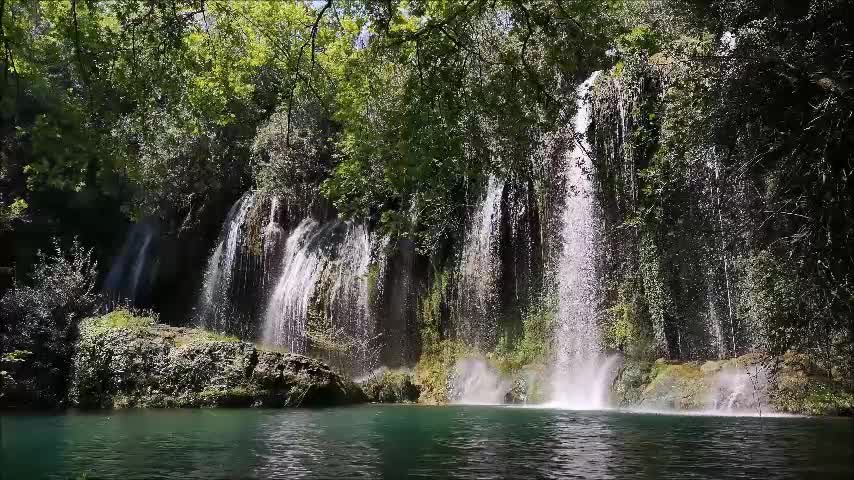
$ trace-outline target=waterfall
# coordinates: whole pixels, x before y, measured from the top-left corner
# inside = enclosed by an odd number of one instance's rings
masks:
[[[265,344],[283,347],[295,353],[309,353],[310,348],[321,350],[321,355],[352,372],[364,372],[376,367],[376,356],[372,350],[377,333],[369,314],[368,275],[371,258],[370,240],[366,228],[362,225],[335,220],[323,223],[307,217],[290,234],[285,243],[279,274],[264,312],[262,340]]]
[[[305,324],[308,312],[309,302],[322,269],[321,254],[319,243],[327,229],[314,220],[307,217],[291,232],[286,241],[281,273],[272,294],[265,312],[263,342],[267,344],[283,346],[293,352],[304,353],[306,349],[305,340]]]
[[[369,314],[368,275],[371,262],[371,244],[367,229],[361,224],[348,225],[344,238],[340,244],[336,255],[338,263],[333,274],[332,286],[329,296],[332,311],[337,314],[335,319],[349,329],[355,351],[363,362],[368,353],[369,345],[374,339],[376,329]],[[350,325],[345,324],[349,321]]]
[[[219,330],[224,330],[227,315],[231,314],[233,309],[232,300],[235,296],[235,292],[246,285],[235,284],[236,275],[246,274],[248,265],[244,265],[247,261],[245,253],[241,251],[245,246],[245,234],[247,217],[256,201],[256,193],[251,191],[244,194],[231,208],[222,227],[218,242],[209,259],[205,274],[201,297],[198,309],[200,315],[199,319],[202,326]]]
[[[152,286],[157,267],[154,244],[156,236],[156,229],[147,223],[137,223],[132,226],[124,243],[120,254],[114,261],[104,283],[104,292],[113,302],[128,302],[133,305],[138,305],[145,302]]]
[[[496,307],[499,301],[497,289],[499,268],[498,247],[501,219],[501,205],[504,183],[490,175],[485,194],[473,216],[470,229],[466,234],[461,256],[458,273],[456,302],[455,307],[460,337],[469,343],[487,349],[495,340],[497,328],[496,321],[497,312]]]
[[[597,409],[607,406],[607,395],[615,358],[605,358],[600,350],[600,337],[595,308],[597,294],[595,268],[596,243],[598,235],[597,214],[591,177],[592,166],[586,134],[590,121],[592,111],[589,92],[600,72],[595,72],[580,86],[577,102],[577,110],[573,123],[574,144],[566,159],[565,177],[568,193],[563,213],[563,227],[561,236],[562,252],[558,267],[558,315],[555,341],[556,351],[556,363],[552,378],[552,402],[563,407],[581,409]]]
[[[280,202],[278,196],[273,196],[270,200],[270,210],[268,222],[263,231],[263,261],[262,259],[263,271],[262,286],[267,287],[272,278],[276,277],[278,272],[277,261],[281,255],[282,243],[282,239],[285,233],[279,221],[280,209]]]

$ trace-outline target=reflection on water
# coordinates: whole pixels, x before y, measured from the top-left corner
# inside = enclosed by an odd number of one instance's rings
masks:
[[[854,421],[843,419],[811,418],[750,418],[656,415],[607,411],[577,412],[545,409],[490,407],[367,406],[316,410],[175,410],[118,412],[107,414],[2,417],[0,478],[75,478],[87,474],[89,479],[114,478],[121,480],[159,478],[217,479],[222,478],[388,478],[525,478],[854,478]]]
[[[582,474],[587,478],[613,478],[609,471],[610,467],[616,462],[612,458],[612,445],[615,439],[608,422],[597,416],[580,416],[565,411],[555,416],[554,421],[548,425],[548,437],[553,439],[554,444],[550,461],[540,467],[542,476],[553,478],[570,478],[574,475]]]

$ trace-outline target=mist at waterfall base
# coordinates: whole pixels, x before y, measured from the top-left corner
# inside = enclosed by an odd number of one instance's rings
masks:
[[[483,405],[499,405],[505,403],[506,394],[512,387],[510,380],[502,377],[499,372],[484,359],[476,357],[466,357],[457,362],[451,375],[449,396],[452,402],[458,404]]]

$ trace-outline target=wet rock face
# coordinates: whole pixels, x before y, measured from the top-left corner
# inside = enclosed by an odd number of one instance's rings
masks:
[[[206,407],[225,406],[290,407],[346,404],[364,401],[364,396],[356,385],[340,376],[324,363],[301,355],[260,350],[252,344],[231,339],[211,339],[209,334],[196,330],[153,325],[149,327],[105,328],[95,320],[82,323],[75,356],[69,396],[71,404],[82,408],[159,407]]]

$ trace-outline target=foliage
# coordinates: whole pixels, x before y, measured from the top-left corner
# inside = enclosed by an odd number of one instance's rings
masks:
[[[420,334],[420,342],[423,350],[428,351],[438,347],[443,339],[441,327],[443,314],[442,309],[448,295],[449,281],[450,275],[446,269],[436,273],[428,293],[421,301],[421,310],[419,318]]]
[[[0,301],[0,317],[4,326],[2,333],[3,354],[19,350],[32,352],[32,358],[28,360],[23,378],[28,382],[24,387],[35,403],[53,405],[62,401],[78,322],[92,313],[98,305],[98,297],[94,289],[97,276],[97,264],[92,258],[92,252],[75,242],[66,252],[55,242],[52,256],[41,254],[33,276],[32,285],[24,285],[6,293]]]
[[[597,174],[612,246],[607,274],[618,286],[639,277],[633,292],[609,293],[612,317],[607,335],[617,345],[631,334],[627,315],[638,316],[637,325],[651,329],[658,352],[670,358],[703,358],[733,356],[754,350],[781,353],[791,349],[809,352],[825,365],[836,365],[834,376],[850,377],[854,326],[851,315],[852,283],[850,175],[845,165],[851,148],[850,123],[851,95],[840,78],[850,76],[851,52],[840,48],[854,33],[841,19],[852,12],[850,2],[783,2],[778,8],[755,2],[700,2],[675,0],[656,5],[637,2],[626,15],[625,32],[619,36],[614,53],[618,66],[597,85],[595,131]],[[642,292],[641,302],[624,302]],[[648,309],[626,308],[633,303]]]
[[[0,231],[6,230],[11,228],[11,223],[15,220],[21,218],[28,206],[25,200],[19,198],[6,205],[0,202]]]
[[[489,353],[488,357],[497,364],[502,372],[508,374],[516,373],[526,366],[546,364],[552,354],[551,350],[556,313],[555,302],[551,301],[542,301],[527,312],[522,320],[523,329],[521,337],[513,339],[505,335],[499,341],[494,352]]]
[[[449,380],[457,361],[469,354],[473,353],[471,347],[454,340],[447,339],[432,345],[423,351],[415,367],[416,383],[420,388],[421,392],[419,399],[419,403],[438,404],[447,403],[449,399]]]
[[[635,359],[653,360],[655,355],[655,345],[648,319],[645,302],[644,291],[636,279],[630,279],[621,284],[617,289],[617,297],[613,305],[608,308],[605,323],[603,327],[604,336],[603,340],[606,347],[623,353]]]
[[[597,63],[604,54],[607,42],[604,33],[615,27],[607,6],[599,2],[521,2],[454,1],[435,3],[392,2],[370,13],[370,35],[366,46],[352,53],[348,82],[340,89],[336,119],[344,126],[339,145],[343,158],[323,188],[341,213],[375,219],[390,233],[414,236],[423,251],[433,252],[456,233],[466,213],[465,207],[477,194],[475,188],[486,173],[528,180],[533,174],[529,160],[549,133],[570,115],[563,107],[574,93],[574,77]]]
[[[369,375],[366,379],[359,382],[360,386],[365,393],[369,401],[381,403],[406,403],[418,401],[419,395],[419,389],[413,382],[413,377],[410,372],[397,370],[381,369]]]
[[[90,323],[89,328],[99,331],[115,329],[146,330],[153,326],[156,322],[155,318],[135,315],[133,312],[125,309],[118,309],[101,316],[89,320]]]

